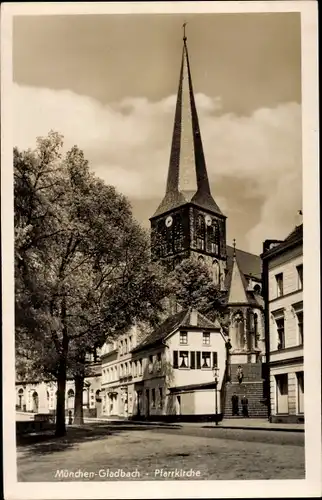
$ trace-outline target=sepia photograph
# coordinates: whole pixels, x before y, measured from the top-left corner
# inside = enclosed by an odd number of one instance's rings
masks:
[[[4,450],[8,498],[157,498],[195,496],[243,496],[264,496],[276,484],[276,496],[319,495],[321,484],[320,352],[317,113],[317,15],[315,2],[162,2],[111,4],[107,3],[5,4],[2,19],[2,192],[4,388]],[[105,483],[101,493],[93,489],[96,483]],[[163,494],[155,481],[162,481]]]

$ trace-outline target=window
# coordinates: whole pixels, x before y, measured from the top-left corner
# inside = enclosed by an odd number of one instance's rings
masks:
[[[129,352],[132,348],[132,336],[130,336],[129,339],[128,344],[128,346]]]
[[[153,357],[154,356],[150,355],[148,361],[148,371],[150,374],[153,373]]]
[[[207,227],[207,245],[208,249],[211,253],[218,254],[219,252],[219,228],[218,223],[214,221],[213,224]]]
[[[191,369],[195,369],[196,368],[196,364],[195,360],[196,360],[195,356],[195,352],[191,351],[193,352],[190,352],[190,367]]]
[[[138,362],[138,376],[142,376],[142,360],[141,358]]]
[[[210,332],[203,332],[203,345],[210,345]]]
[[[133,377],[136,377],[137,375],[137,361],[134,361],[132,364],[132,369]]]
[[[301,346],[304,342],[303,321],[303,311],[297,313],[298,329],[298,333],[299,343]]]
[[[276,318],[277,335],[278,339],[277,340],[277,349],[280,350],[285,348],[285,335],[284,318],[278,318],[277,320]]]
[[[188,344],[188,333],[186,332],[180,332],[180,344],[182,345],[184,345]]]
[[[197,219],[196,229],[197,243],[197,249],[199,249],[204,250],[205,242],[205,224],[204,217],[201,215],[199,215]]]
[[[212,353],[213,357],[213,362],[212,364],[213,368],[217,367],[218,365],[218,356],[217,352],[214,352]]]
[[[180,351],[179,356],[179,368],[188,368],[188,351]]]
[[[161,369],[162,358],[161,353],[157,353],[157,370],[160,371]]]
[[[202,352],[198,351],[196,353],[196,368],[199,369],[201,368],[201,353]]]
[[[151,400],[152,408],[155,408],[156,404],[156,393],[154,388],[152,388],[151,393]]]
[[[213,267],[212,271],[214,284],[217,285],[220,283],[220,268],[219,264],[217,260],[214,260],[213,263]]]
[[[297,286],[300,291],[303,287],[303,264],[296,266],[297,271],[298,283],[298,285]]]
[[[163,408],[163,390],[161,386],[159,389],[159,408]]]
[[[122,364],[120,365],[119,376],[122,377],[123,375],[123,365]]]
[[[125,339],[124,342],[124,354],[127,354],[128,350],[128,346],[127,339]]]
[[[123,341],[120,341],[120,355],[123,355]]]
[[[211,353],[209,352],[202,352],[202,363],[201,368],[211,368]]]
[[[183,244],[183,240],[184,234],[182,221],[180,215],[176,215],[174,218],[173,228],[174,236],[174,250],[177,252],[182,250],[184,245]]]
[[[173,229],[171,226],[166,228],[166,253],[168,254],[173,252]]]
[[[279,297],[283,296],[283,273],[280,273],[275,276],[277,288],[277,297]]]
[[[173,351],[173,368],[178,368],[178,351]]]

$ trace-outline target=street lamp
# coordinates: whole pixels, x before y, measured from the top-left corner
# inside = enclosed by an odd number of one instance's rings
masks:
[[[215,421],[216,427],[218,424],[218,392],[217,387],[218,389],[219,371],[219,367],[215,366],[213,369],[213,372],[215,384]]]

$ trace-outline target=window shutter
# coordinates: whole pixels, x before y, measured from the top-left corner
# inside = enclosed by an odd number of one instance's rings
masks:
[[[213,352],[213,367],[217,366],[218,364],[218,359],[217,352]]]
[[[196,365],[195,367],[195,353],[193,350],[190,354],[190,367],[191,369],[195,369]]]
[[[178,351],[173,351],[173,368],[178,368]]]
[[[196,365],[197,369],[200,369],[201,367],[201,354],[199,350],[197,353],[196,351]]]

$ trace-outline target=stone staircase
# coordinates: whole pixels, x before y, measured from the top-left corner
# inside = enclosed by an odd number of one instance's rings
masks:
[[[248,400],[248,410],[250,418],[268,418],[268,409],[265,401],[263,392],[264,388],[264,382],[262,372],[263,365],[259,363],[240,364],[241,368],[242,366],[244,376],[241,384],[239,384],[236,374],[238,365],[231,365],[231,381],[226,383],[225,392],[224,418],[239,418],[232,415],[232,404],[231,399],[233,394],[236,393],[239,398],[239,415],[242,416],[241,398],[245,395]]]

